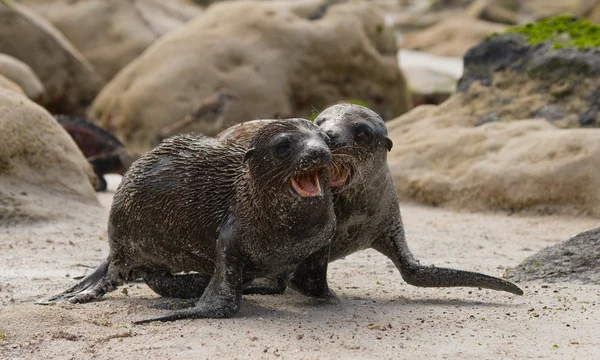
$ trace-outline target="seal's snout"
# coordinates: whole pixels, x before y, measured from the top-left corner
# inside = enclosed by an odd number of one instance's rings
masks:
[[[332,157],[331,153],[328,147],[324,143],[317,146],[312,146],[307,149],[306,156],[306,160],[313,164],[323,164],[331,162]]]
[[[331,163],[332,159],[331,151],[325,142],[321,137],[310,137],[304,144],[304,149],[299,158],[299,171],[291,180],[291,186],[297,194],[303,197],[313,197],[322,195],[322,175],[327,166]]]
[[[299,158],[300,162],[300,166],[303,170],[307,170],[313,167],[325,166],[329,164],[332,160],[332,155],[330,150],[328,146],[322,138],[318,137],[311,137],[305,142],[303,151]]]

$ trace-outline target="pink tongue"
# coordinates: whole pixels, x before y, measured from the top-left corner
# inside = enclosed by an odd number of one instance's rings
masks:
[[[299,195],[307,197],[320,195],[321,191],[319,183],[318,173],[314,173],[312,174],[303,175],[295,179],[292,180],[292,184]]]

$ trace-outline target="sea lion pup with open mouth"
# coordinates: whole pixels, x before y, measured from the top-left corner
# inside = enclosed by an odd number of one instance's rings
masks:
[[[239,311],[243,285],[256,278],[292,270],[301,263],[310,268],[326,267],[330,240],[334,232],[335,218],[327,177],[331,157],[326,135],[311,122],[302,118],[282,121],[274,121],[255,132],[248,147],[199,135],[183,135],[168,139],[136,161],[127,172],[115,194],[108,225],[110,252],[108,258],[94,272],[66,291],[40,303],[50,303],[63,300],[79,303],[97,300],[123,282],[142,277],[153,290],[164,296],[182,298],[201,297],[194,307],[139,322],[166,321],[188,318],[213,318],[228,317]]]
[[[387,153],[392,147],[392,141],[388,138],[385,123],[376,113],[362,106],[346,104],[339,104],[327,108],[313,121],[329,136],[333,159],[330,169],[330,184],[332,188],[336,218],[336,231],[331,243],[329,261],[333,261],[364,249],[373,248],[392,260],[407,283],[421,287],[479,287],[522,295],[523,291],[515,285],[502,279],[478,273],[453,269],[420,265],[409,249],[406,240],[394,181],[387,164]],[[257,120],[233,127],[223,132],[217,137],[223,139],[227,138],[247,145],[250,134],[269,122]],[[283,292],[286,288],[282,276],[258,280],[245,289],[244,293],[274,294]],[[296,278],[323,278],[311,269],[304,268],[293,271]]]

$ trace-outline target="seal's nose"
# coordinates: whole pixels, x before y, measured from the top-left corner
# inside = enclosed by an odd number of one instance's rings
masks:
[[[328,136],[331,143],[331,144],[335,145],[338,141],[340,137],[340,134],[331,129],[325,131],[326,135]]]
[[[332,156],[329,148],[323,139],[315,137],[309,140],[306,145],[306,149],[302,157],[306,165],[318,165],[330,163]]]

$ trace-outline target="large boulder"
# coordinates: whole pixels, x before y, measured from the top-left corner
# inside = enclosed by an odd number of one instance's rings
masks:
[[[22,0],[21,2],[34,10],[54,25],[89,61],[100,75],[106,80],[110,80],[117,72],[141,53],[158,38],[170,31],[177,28],[202,12],[201,8],[190,1],[182,0],[173,1],[147,0],[142,1],[102,0],[74,1],[68,0]]]
[[[15,92],[0,88],[0,220],[2,224],[33,220],[48,219],[66,214],[73,208],[70,204],[74,202],[97,205],[94,186],[96,179],[91,167],[69,135],[48,112],[22,95]]]
[[[600,130],[598,126],[600,103],[600,49],[593,47],[581,49],[574,44],[584,45],[583,40],[571,37],[563,32],[546,39],[527,35],[533,25],[524,32],[515,31],[488,39],[469,51],[465,59],[465,74],[458,85],[459,92],[439,106],[421,106],[387,124],[394,145],[389,160],[400,198],[470,210],[497,209],[516,211],[527,209],[548,212],[600,215]],[[573,27],[584,27],[590,24],[573,23]]]
[[[0,1],[0,52],[12,56],[27,64],[41,80],[47,92],[48,97],[47,108],[55,112],[64,113],[70,113],[81,112],[93,99],[101,87],[102,82],[89,63],[64,37],[61,33],[41,17],[25,7],[11,0]]]
[[[566,241],[547,248],[526,259],[515,268],[507,269],[506,274],[508,278],[518,282],[535,280],[547,282],[561,282],[591,284],[600,285],[600,227],[577,235]]]
[[[234,1],[212,4],[201,16],[158,40],[139,57],[122,70],[99,94],[88,115],[115,133],[135,151],[146,151],[156,144],[163,130],[184,118],[190,119],[183,127],[176,126],[177,131],[194,131],[212,135],[227,127],[243,121],[260,118],[308,117],[313,112],[341,100],[360,100],[387,118],[394,117],[408,110],[408,96],[405,81],[397,65],[395,38],[392,30],[387,27],[380,11],[368,2],[355,1],[336,4],[321,12],[322,0],[303,1]]]
[[[13,57],[0,53],[0,75],[1,75],[17,84],[26,94],[29,98],[35,101],[45,101],[42,99],[45,94],[45,88],[37,76],[29,66],[21,61],[18,60]]]

